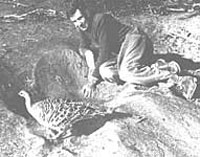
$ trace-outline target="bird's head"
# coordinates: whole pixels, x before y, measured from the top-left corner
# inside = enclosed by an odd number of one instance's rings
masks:
[[[25,98],[29,97],[29,95],[26,91],[22,90],[17,94],[20,96]]]

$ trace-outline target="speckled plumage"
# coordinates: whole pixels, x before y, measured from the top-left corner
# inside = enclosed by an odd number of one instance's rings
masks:
[[[50,130],[52,130],[48,134],[48,139],[56,139],[62,135],[66,130],[70,129],[71,125],[77,121],[92,117],[96,115],[104,115],[107,113],[94,108],[93,108],[87,103],[80,101],[72,101],[61,99],[52,99],[48,98],[44,100],[37,102],[32,105],[31,104],[30,98],[29,94],[25,91],[21,91],[20,90],[19,95],[25,98],[25,101],[26,107],[28,111],[37,121],[39,123],[44,126]]]

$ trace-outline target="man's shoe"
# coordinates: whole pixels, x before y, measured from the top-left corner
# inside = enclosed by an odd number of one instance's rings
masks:
[[[187,73],[198,78],[200,78],[200,69],[195,69],[197,70],[186,70]]]
[[[172,62],[168,62],[170,63],[168,64],[171,72],[175,74],[175,73],[179,73],[181,71],[180,67],[178,63],[174,61],[170,61]]]
[[[162,59],[158,59],[156,63],[155,64],[156,67],[161,70],[168,71],[173,74],[179,73],[181,71],[180,67],[178,63],[174,61],[172,61],[168,63],[164,60]]]
[[[197,87],[197,78],[190,76],[179,76],[177,81],[175,85],[171,87],[171,90],[173,93],[174,94],[181,97],[185,98],[187,100],[191,100],[194,94]]]

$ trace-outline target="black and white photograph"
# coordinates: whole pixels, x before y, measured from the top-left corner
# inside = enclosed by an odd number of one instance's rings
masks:
[[[0,0],[0,157],[200,157],[200,0]]]

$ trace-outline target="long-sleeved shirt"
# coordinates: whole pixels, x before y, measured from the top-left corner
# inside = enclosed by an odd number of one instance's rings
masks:
[[[95,47],[96,48],[98,49],[98,52],[95,64],[95,68],[93,74],[91,75],[97,78],[101,77],[100,76],[99,73],[99,69],[100,65],[109,59],[117,55],[119,52],[121,45],[124,40],[126,35],[129,31],[132,28],[128,26],[121,23],[109,14],[96,14],[91,21],[91,24],[89,29],[85,31],[81,31],[81,39],[82,37],[81,44],[81,48],[91,49]]]

